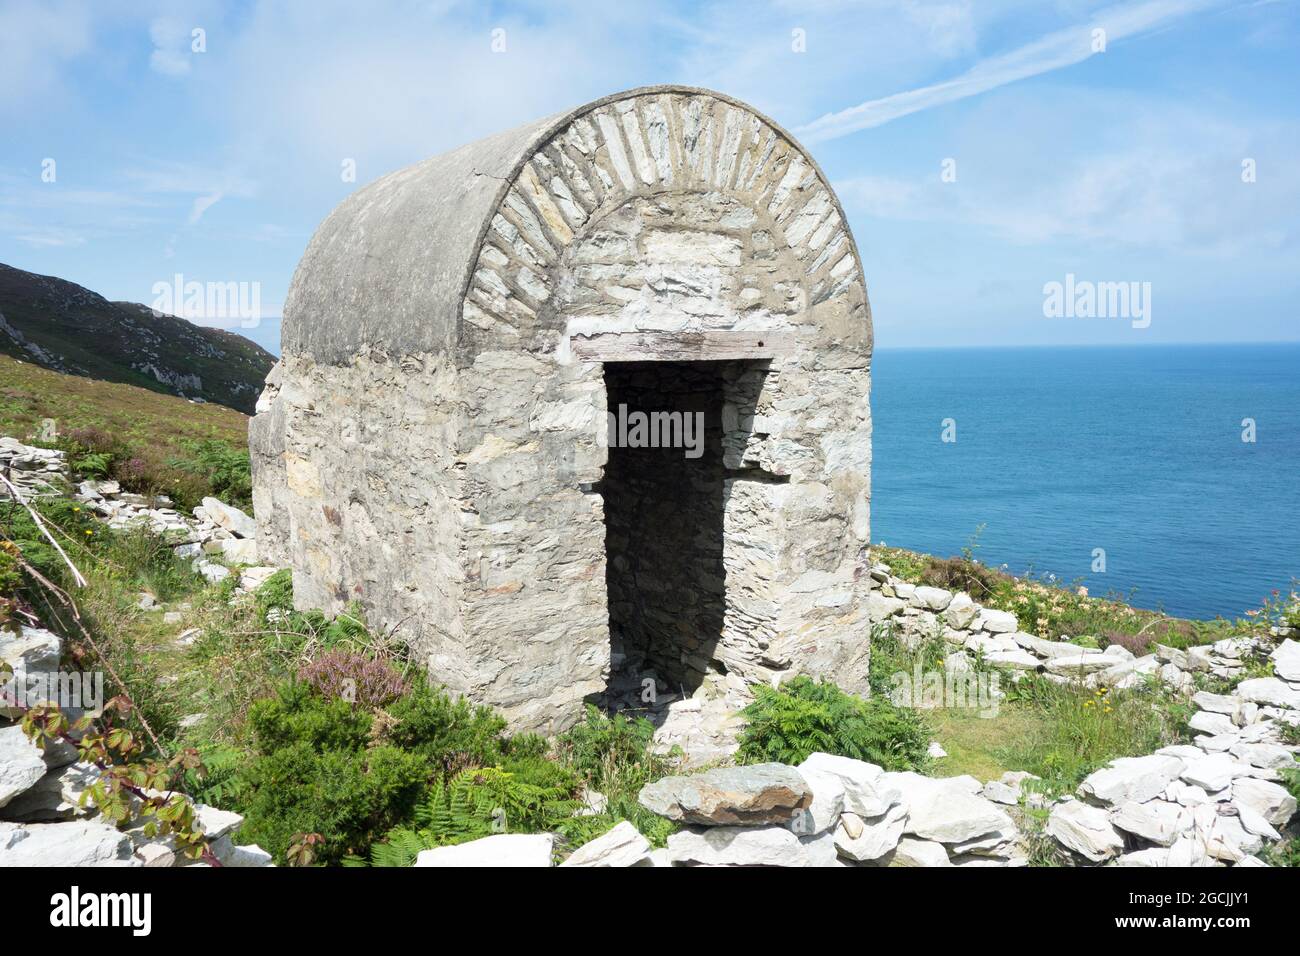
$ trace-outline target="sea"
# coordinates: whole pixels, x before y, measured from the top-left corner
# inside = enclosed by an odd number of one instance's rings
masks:
[[[1272,595],[1300,586],[1300,343],[1276,344],[945,349],[877,349],[873,359],[872,541],[944,556],[970,551],[985,564],[1089,589],[1090,595],[1121,595],[1135,605],[1189,618],[1239,617]]]

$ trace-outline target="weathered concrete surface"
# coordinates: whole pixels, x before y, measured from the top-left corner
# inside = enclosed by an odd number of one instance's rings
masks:
[[[769,361],[727,363],[713,436],[723,445],[715,474],[719,535],[698,545],[720,572],[673,586],[653,594],[637,576],[638,600],[673,610],[694,588],[722,590],[723,604],[702,633],[661,627],[654,635],[660,678],[689,684],[705,671],[725,669],[754,682],[805,670],[859,691],[866,686],[870,435],[870,314],[857,253],[842,211],[818,168],[781,128],[742,104],[706,91],[666,87],[630,91],[458,150],[382,179],[345,201],[318,231],[294,279],[285,314],[284,352],[250,429],[261,559],[292,565],[298,603],[334,609],[359,600],[374,624],[405,634],[440,682],[503,709],[518,728],[559,729],[580,714],[579,701],[604,690],[612,663],[607,577],[632,573],[606,541],[607,402],[605,367],[570,355],[571,335],[611,332],[779,332],[794,340],[791,350]]]

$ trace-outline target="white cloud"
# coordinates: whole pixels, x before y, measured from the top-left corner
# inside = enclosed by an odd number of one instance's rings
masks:
[[[906,115],[980,94],[1014,82],[1076,64],[1096,54],[1093,30],[1102,30],[1107,47],[1115,41],[1149,32],[1195,12],[1222,4],[1223,0],[1146,0],[1140,3],[1115,6],[1100,12],[1087,23],[1059,30],[1009,52],[981,60],[965,73],[954,79],[868,101],[854,107],[825,115],[795,131],[805,142],[812,143],[833,139],[857,131],[881,125]]]
[[[915,175],[860,175],[834,183],[848,211],[891,220],[937,222],[978,227],[993,237],[1028,246],[1064,240],[1132,248],[1145,247],[1208,256],[1263,255],[1296,242],[1293,224],[1300,216],[1300,180],[1286,172],[1300,148],[1300,126],[1252,121],[1231,122],[1201,108],[1151,96],[1057,88],[1047,103],[1026,91],[1006,91],[985,103],[953,133],[952,151],[957,164],[957,182],[943,182],[938,161]],[[1265,173],[1254,183],[1242,182],[1242,157],[1253,157]]]
[[[47,110],[50,96],[62,89],[60,73],[65,64],[86,52],[90,45],[91,19],[84,5],[71,2],[43,2],[39,0],[14,0],[0,5],[0,113],[29,109],[34,101],[43,101]]]
[[[187,76],[191,70],[190,29],[176,20],[168,19],[157,19],[150,24],[149,32],[154,48],[150,57],[150,66],[153,71],[168,76]]]

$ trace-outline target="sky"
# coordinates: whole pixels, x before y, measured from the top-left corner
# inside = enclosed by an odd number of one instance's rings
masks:
[[[177,282],[234,283],[257,298],[258,318],[189,314],[196,321],[232,328],[274,349],[288,281],[314,229],[349,192],[382,175],[467,142],[623,89],[662,82],[715,88],[751,104],[792,131],[820,162],[846,209],[866,271],[878,347],[1300,341],[1300,4],[1292,0],[830,0],[415,2],[147,0],[0,0],[0,263],[77,282],[111,299],[153,303]],[[1130,309],[1120,316],[1049,312],[1053,283],[1073,291],[1088,283],[1132,283]]]

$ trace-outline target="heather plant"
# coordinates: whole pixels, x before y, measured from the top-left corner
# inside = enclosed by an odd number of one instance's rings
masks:
[[[340,699],[365,708],[382,707],[408,692],[407,682],[386,662],[352,650],[336,650],[324,654],[299,669],[298,678],[326,699]]]

